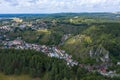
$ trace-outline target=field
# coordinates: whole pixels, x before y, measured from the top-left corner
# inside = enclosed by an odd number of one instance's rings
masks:
[[[8,75],[10,76],[6,75],[2,74],[4,73],[0,73],[0,80],[41,80],[39,79],[34,79],[30,77],[27,75],[18,75],[20,76],[12,75]]]

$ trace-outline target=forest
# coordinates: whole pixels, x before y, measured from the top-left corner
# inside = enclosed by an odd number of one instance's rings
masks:
[[[67,66],[65,62],[63,60],[59,60],[55,58],[52,58],[48,57],[42,53],[41,52],[37,52],[32,50],[18,50],[10,49],[12,50],[8,49],[0,49],[0,71],[4,72],[4,74],[9,75],[13,74],[17,75],[24,74],[28,74],[32,76],[30,77],[38,77],[44,80],[87,80],[85,79],[90,80],[107,80],[105,79],[114,80],[119,80],[119,78],[113,78],[113,79],[106,77],[104,77],[99,74],[94,72],[95,73],[90,73],[86,70],[83,68],[81,68],[77,66],[71,67]]]

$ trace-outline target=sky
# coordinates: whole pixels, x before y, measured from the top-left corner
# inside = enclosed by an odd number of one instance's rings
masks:
[[[120,10],[120,0],[0,0],[0,13],[62,13],[62,12],[66,13],[71,12],[75,13],[88,12],[119,12]]]

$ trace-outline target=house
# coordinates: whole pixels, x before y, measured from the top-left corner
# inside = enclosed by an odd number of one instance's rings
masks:
[[[10,31],[12,29],[8,26],[3,26],[1,27],[0,28],[1,30],[5,30]]]
[[[117,62],[117,65],[120,65],[120,62]]]
[[[47,55],[51,57],[55,57],[59,58],[59,55],[55,53],[50,53]]]
[[[26,26],[27,25],[23,24],[19,26],[20,29],[24,29]]]
[[[101,67],[101,69],[100,69],[102,73],[106,73],[106,69],[107,68]]]
[[[24,42],[21,40],[16,40],[12,41],[13,45],[20,45]]]

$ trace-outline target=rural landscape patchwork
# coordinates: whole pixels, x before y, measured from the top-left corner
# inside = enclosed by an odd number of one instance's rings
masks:
[[[67,0],[60,0],[62,1],[54,0],[42,0],[44,1],[36,0],[21,0],[21,2],[18,0],[0,0],[0,80],[120,80],[120,12],[118,11],[120,7],[120,0],[113,1],[107,2],[107,0],[91,0],[90,2],[86,0],[86,2],[83,0],[73,0],[75,1]],[[108,3],[111,4],[110,8],[105,8],[105,5],[109,7]],[[70,4],[75,7],[68,8]],[[87,5],[83,8],[81,8],[82,5]],[[118,8],[114,7],[118,5]]]

